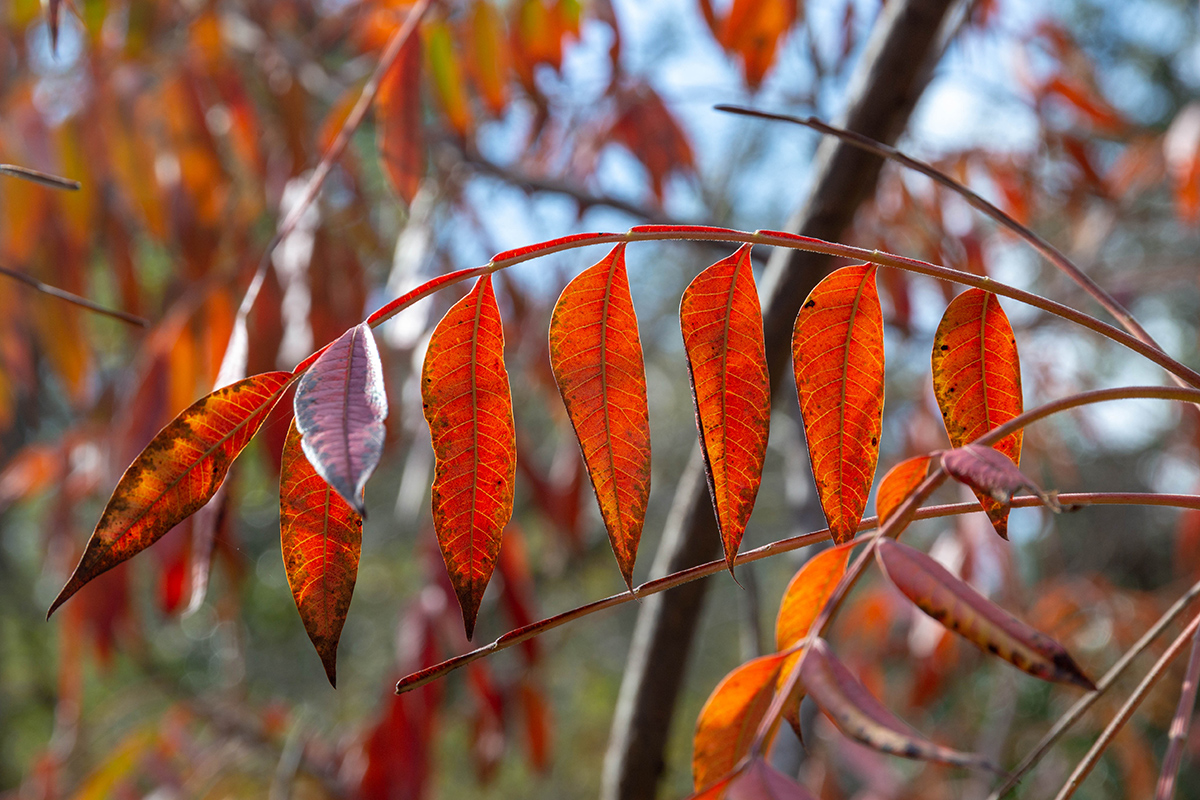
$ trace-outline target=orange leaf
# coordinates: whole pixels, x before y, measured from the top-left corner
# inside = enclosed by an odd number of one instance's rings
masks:
[[[808,635],[809,629],[844,574],[853,544],[847,543],[823,551],[815,555],[799,569],[788,585],[782,599],[776,623],[776,649],[783,650],[792,647]]]
[[[688,171],[694,167],[694,156],[686,135],[660,96],[650,86],[641,86],[621,97],[624,109],[612,127],[612,138],[626,146],[645,167],[649,175],[654,196],[661,204],[666,179],[672,171]]]
[[[695,790],[702,790],[719,781],[732,771],[749,750],[761,721],[773,698],[783,656],[776,654],[754,659],[738,667],[727,675],[712,692],[701,711],[697,721],[693,747],[693,776]]]
[[[472,123],[462,72],[453,38],[448,26],[443,20],[434,20],[426,24],[422,31],[430,70],[437,93],[451,126],[459,136],[465,136],[469,133]]]
[[[137,554],[204,505],[221,485],[234,459],[250,441],[294,377],[291,372],[272,372],[253,376],[212,393],[193,404],[160,431],[124,473],[108,503],[76,569],[51,606],[48,615],[93,578]]]
[[[985,651],[1003,658],[1029,674],[1050,681],[1069,683],[1094,691],[1095,687],[1060,644],[1014,617],[978,593],[966,583],[955,577],[928,555],[892,540],[882,540],[877,548],[877,559],[891,582],[925,613]]]
[[[383,168],[393,188],[403,201],[410,205],[418,190],[425,171],[425,149],[420,91],[421,48],[420,37],[410,36],[393,64],[381,81],[376,101],[377,143]]]
[[[647,396],[643,357],[624,259],[625,244],[618,245],[602,260],[573,279],[562,293],[554,309],[549,334],[551,366],[579,443],[620,570],[626,584],[632,588],[632,572],[644,521],[650,486],[650,441]]]
[[[501,543],[502,530],[512,515],[515,472],[515,432],[509,380],[503,359],[504,341],[502,323],[489,275],[480,277],[471,293],[454,305],[436,327],[429,343],[422,373],[423,412],[429,424],[436,463],[432,494],[434,525],[445,563],[461,607],[467,636],[471,638],[482,596],[495,566]]]
[[[361,549],[362,517],[317,473],[303,452],[300,434],[293,419],[284,445],[280,481],[280,521],[281,549],[289,585],[306,631],[320,657],[331,685],[336,687],[336,656],[338,643],[354,589]]]
[[[899,463],[886,473],[879,485],[876,497],[876,508],[880,525],[887,521],[914,490],[920,485],[927,475],[931,456],[916,456]]]
[[[757,88],[773,62],[779,39],[787,32],[796,19],[797,2],[793,0],[734,0],[722,27],[720,41],[725,50],[737,53],[742,61],[748,85],[752,88]]]
[[[510,62],[509,48],[502,17],[489,0],[476,0],[470,16],[468,38],[470,45],[468,64],[475,84],[488,111],[496,117],[503,113],[508,101],[509,91],[507,79]]]
[[[753,276],[750,245],[745,245],[731,256],[707,268],[690,283],[682,297],[680,315],[699,432],[705,459],[706,472],[727,562],[730,572],[759,490],[769,433],[770,398],[761,310]]]
[[[792,340],[795,375],[812,467],[821,503],[835,541],[841,544],[854,536],[862,516],[877,463],[882,420],[884,381],[883,325],[881,307],[875,282],[876,266],[866,264],[842,268],[829,275],[810,293],[797,318]]]
[[[1018,353],[1012,328],[995,295],[972,287],[958,295],[947,309],[936,332],[932,354],[932,366],[934,390],[952,447],[962,447],[1023,412],[1023,404]],[[1000,536],[1007,538],[1008,508],[977,492],[980,502]],[[994,448],[1019,465],[1023,431],[1016,431],[995,444]]]

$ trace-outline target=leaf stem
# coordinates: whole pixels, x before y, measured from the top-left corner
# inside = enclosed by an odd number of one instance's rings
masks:
[[[40,292],[93,312],[133,325],[144,327],[148,327],[150,323],[147,319],[127,312],[108,308],[88,299],[56,287],[41,282],[21,272],[0,266],[0,274],[25,284]]]
[[[56,189],[72,191],[78,191],[81,187],[80,182],[21,166],[8,164],[0,164],[0,175],[15,177]]]
[[[1175,784],[1184,753],[1184,749],[1191,725],[1197,690],[1197,686],[1200,681],[1200,628],[1192,638],[1192,647],[1184,679],[1182,684],[1179,702],[1169,730],[1169,743],[1163,762],[1159,781],[1156,788],[1155,800],[1171,800],[1174,794]]]

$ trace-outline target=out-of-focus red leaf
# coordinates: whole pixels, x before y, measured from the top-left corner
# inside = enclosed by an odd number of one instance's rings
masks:
[[[467,667],[467,684],[474,700],[469,733],[471,755],[473,759],[478,782],[482,785],[490,783],[503,757],[507,742],[504,721],[505,696],[491,677],[491,672],[486,662],[475,662]]]
[[[1049,637],[1035,630],[989,601],[924,553],[892,540],[883,540],[878,545],[877,559],[890,581],[925,613],[985,651],[1004,659],[1030,674],[1045,680],[1073,684],[1094,692],[1095,686],[1083,673],[1063,647]]]
[[[855,536],[874,477],[882,424],[884,364],[882,311],[875,283],[876,266],[866,264],[841,268],[823,279],[805,301],[797,318],[792,341],[795,376],[815,482],[832,535],[839,544]]]
[[[301,444],[301,436],[293,420],[284,446],[280,485],[280,527],[282,556],[290,588],[306,631],[320,657],[331,685],[336,686],[336,661],[337,647],[353,593],[361,550],[362,518],[317,472],[306,457]]]
[[[377,143],[382,165],[394,191],[407,204],[411,204],[416,195],[425,172],[425,146],[421,108],[420,77],[422,58],[420,37],[410,36],[393,64],[381,81],[376,101]]]
[[[529,564],[524,535],[516,524],[510,524],[504,534],[505,545],[501,550],[498,561],[498,568],[503,582],[500,601],[507,611],[513,628],[521,628],[536,621],[533,580]],[[534,637],[521,643],[528,664],[532,665],[538,661],[539,653],[538,637]]]
[[[489,113],[495,116],[501,115],[507,106],[509,95],[508,73],[510,66],[509,46],[503,18],[489,0],[476,0],[472,7],[467,30],[463,38],[469,43],[468,56],[468,66],[475,85]]]
[[[712,692],[701,711],[697,721],[693,745],[693,783],[697,792],[706,789],[729,774],[749,750],[761,721],[773,698],[780,669],[785,657],[779,653],[749,661],[729,673]]]
[[[824,640],[818,639],[811,647],[801,667],[801,676],[806,690],[817,705],[845,735],[879,751],[913,759],[998,771],[997,767],[983,756],[956,751],[930,742],[885,708],[833,654]]]
[[[467,638],[472,636],[482,595],[491,576],[500,549],[502,532],[512,515],[515,472],[515,431],[508,375],[503,358],[504,343],[502,323],[489,276],[480,277],[471,293],[453,306],[435,328],[429,343],[422,373],[422,398],[436,459],[432,503],[435,531],[462,610]]]
[[[816,800],[815,796],[807,789],[769,764],[762,757],[756,758],[733,779],[725,795],[725,800]]]
[[[293,378],[290,372],[274,372],[253,376],[207,396],[193,404],[160,431],[125,472],[110,499],[76,569],[51,606],[49,614],[92,579],[143,550],[184,519],[202,507],[220,486],[234,459],[248,443]]]
[[[1162,141],[1163,153],[1174,190],[1176,212],[1179,219],[1185,223],[1193,225],[1200,223],[1200,102],[1192,102],[1183,108],[1175,117]]]
[[[295,424],[302,436],[303,452],[315,469],[361,516],[364,512],[363,490],[382,454],[388,405],[383,382],[382,367],[372,331],[365,322],[348,330],[327,348],[303,376],[297,386],[294,401]]]
[[[67,459],[61,448],[50,444],[33,444],[25,447],[14,456],[0,474],[0,512],[15,501],[40,493],[63,481],[67,466]]]
[[[1008,504],[1015,493],[1024,488],[1038,495],[1046,506],[1055,511],[1061,510],[1055,498],[1043,491],[1031,480],[1025,476],[1007,456],[987,446],[972,444],[946,452],[941,455],[942,464],[950,476],[980,493],[987,495],[999,503]]]
[[[916,456],[899,463],[886,473],[879,485],[876,496],[876,507],[880,524],[886,522],[905,500],[920,484],[927,477],[931,456]]]
[[[727,562],[730,572],[754,504],[761,481],[769,430],[770,402],[761,310],[753,276],[750,245],[745,245],[730,257],[718,262],[699,274],[685,290],[680,307],[680,317],[706,472]]]
[[[627,586],[632,587],[632,572],[644,521],[650,486],[650,441],[647,394],[643,357],[625,265],[625,244],[618,245],[598,263],[581,273],[563,290],[554,309],[549,332],[551,366],[580,445],[619,568]]]
[[[1045,95],[1057,95],[1082,118],[1098,131],[1113,133],[1123,130],[1126,126],[1125,118],[1093,87],[1075,77],[1063,74],[1058,74],[1049,79],[1043,86],[1042,90]]]
[[[447,23],[442,20],[431,20],[422,27],[422,35],[431,76],[443,109],[451,126],[459,136],[464,137],[468,135],[473,125],[461,66],[452,33]]]
[[[551,765],[552,743],[552,721],[550,707],[545,695],[533,681],[526,679],[519,684],[517,692],[526,734],[525,738],[530,766],[535,772],[544,773],[548,771]]]
[[[742,63],[748,85],[752,88],[757,88],[773,62],[779,39],[788,31],[796,19],[798,3],[794,0],[734,0],[721,28],[720,42],[727,51],[737,54]]]
[[[977,288],[970,288],[957,296],[947,309],[936,331],[932,352],[932,370],[934,391],[952,447],[962,447],[1023,412],[1019,357],[1012,328],[995,295]],[[1000,537],[1007,538],[1008,509],[988,496],[976,494]],[[1019,465],[1024,431],[1017,430],[992,446]]]
[[[654,197],[662,203],[665,179],[672,171],[687,172],[694,168],[694,156],[686,135],[659,95],[651,87],[645,85],[622,95],[623,111],[612,127],[612,139],[624,145],[645,167],[649,175]]]

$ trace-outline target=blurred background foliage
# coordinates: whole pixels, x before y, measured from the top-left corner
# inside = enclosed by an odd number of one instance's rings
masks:
[[[94,581],[48,625],[43,615],[124,467],[163,424],[213,387],[240,301],[273,235],[351,108],[408,5],[394,0],[10,0],[0,11],[0,160],[80,180],[76,194],[0,177],[0,265],[148,320],[145,329],[91,314],[0,277],[0,787],[12,797],[593,797],[635,608],[597,615],[397,700],[394,679],[468,647],[429,524],[431,455],[415,379],[426,336],[457,289],[410,309],[379,332],[392,406],[385,459],[371,486],[357,594],[342,638],[340,688],[330,690],[297,618],[279,558],[277,480],[287,412],[277,413],[234,471],[212,542],[182,523],[145,556]],[[662,0],[449,0],[434,4],[317,201],[275,250],[250,321],[249,372],[288,368],[392,297],[434,274],[486,262],[491,253],[563,234],[673,221],[778,229],[802,199],[816,135],[712,112],[713,102],[750,102],[772,110],[835,117],[880,5],[876,0]],[[1200,59],[1196,4],[1179,0],[978,0],[942,60],[903,143],[1057,243],[1132,309],[1175,356],[1196,364],[1200,197]],[[1096,671],[1108,666],[1200,571],[1200,516],[1136,509],[1046,519],[1039,511],[1014,511],[1011,548],[993,537],[982,515],[919,526],[915,537],[973,584],[1058,638]],[[548,365],[545,329],[558,290],[597,253],[552,255],[497,276],[518,422],[518,503],[475,640],[622,589]],[[989,664],[918,620],[881,584],[867,582],[837,625],[839,653],[903,716],[942,741],[979,742],[1010,760],[1025,752],[1066,700]],[[1024,465],[1045,485],[1061,489],[1193,491],[1200,482],[1195,418],[1150,402],[1081,412],[1029,432]],[[945,190],[889,167],[847,240],[985,274],[1092,310],[1076,289]],[[675,309],[687,280],[728,251],[694,244],[632,247],[629,269],[647,355],[654,457],[653,494],[636,578],[645,580],[674,485],[696,436]],[[719,675],[768,646],[776,601],[799,560],[788,555],[717,577],[668,759],[667,795],[689,792],[690,724]],[[945,444],[929,384],[928,345],[951,288],[882,270],[890,374],[882,468]],[[1022,352],[1027,406],[1080,389],[1162,379],[1153,368],[1028,310],[1008,306]],[[806,755],[787,755],[821,797],[965,797],[984,788],[953,770],[889,761],[817,725]],[[795,403],[775,409],[766,477],[745,547],[821,527]],[[1175,697],[1160,689],[1087,786],[1089,797],[1147,797]],[[1057,784],[1114,707],[1106,700],[1021,791],[1036,798]],[[1179,795],[1200,798],[1194,766]]]

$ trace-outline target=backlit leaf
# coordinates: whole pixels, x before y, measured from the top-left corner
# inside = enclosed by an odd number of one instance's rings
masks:
[[[459,136],[465,136],[469,133],[472,122],[461,66],[453,37],[448,25],[443,20],[434,20],[427,23],[422,29],[429,66],[438,97],[452,127]]]
[[[693,782],[696,790],[705,789],[731,772],[748,751],[755,737],[758,727],[772,700],[780,668],[785,658],[780,653],[754,659],[733,670],[719,683],[707,700],[697,720],[693,746]]]
[[[728,566],[731,570],[760,486],[769,430],[770,402],[761,310],[753,276],[750,245],[745,245],[734,254],[706,269],[692,281],[683,294],[680,317],[707,477]]]
[[[621,143],[644,165],[649,175],[652,191],[659,204],[663,199],[666,179],[672,171],[687,172],[694,170],[694,156],[687,136],[659,94],[651,86],[643,85],[623,94],[621,98],[622,112],[612,127],[612,139]]]
[[[454,305],[436,327],[429,343],[422,373],[423,412],[429,424],[436,463],[431,497],[435,529],[446,565],[462,610],[467,637],[471,638],[482,596],[495,566],[503,529],[512,515],[515,472],[515,432],[508,374],[503,361],[503,325],[488,274],[479,278],[470,294]]]
[[[294,400],[295,422],[301,434],[304,453],[315,469],[360,515],[364,513],[363,492],[366,483],[381,458],[385,432],[384,423],[388,409],[379,355],[370,326],[363,323],[348,330],[328,347],[304,374],[297,387]]]
[[[924,738],[882,705],[833,654],[824,640],[818,639],[812,646],[801,667],[801,676],[806,690],[817,705],[845,735],[879,751],[907,758],[998,771],[984,756],[961,752],[935,744]]]
[[[508,44],[503,18],[489,0],[477,0],[473,5],[469,23],[469,63],[475,84],[488,111],[495,116],[501,115],[507,105],[509,93],[508,74],[510,62]]]
[[[632,587],[632,573],[645,516],[650,484],[650,438],[644,362],[624,260],[625,245],[619,245],[595,265],[578,275],[563,291],[555,307],[549,333],[551,365],[568,414],[574,427],[617,561],[626,584]]]
[[[776,623],[776,650],[783,650],[791,647],[807,636],[811,625],[845,573],[852,545],[848,543],[826,549],[815,555],[799,569],[786,588],[781,603]]]
[[[779,40],[795,22],[798,3],[794,0],[734,0],[722,27],[720,39],[722,45],[727,51],[737,54],[742,62],[747,82],[752,89],[758,86],[773,63]]]
[[[361,548],[362,518],[315,470],[304,453],[299,432],[293,419],[284,445],[280,481],[280,519],[281,551],[290,588],[306,632],[317,651],[331,685],[336,686],[336,657],[338,644],[355,585]]]
[[[883,317],[875,282],[876,266],[866,264],[841,268],[823,279],[805,301],[797,318],[792,341],[795,376],[815,482],[824,512],[835,541],[841,543],[855,536],[873,479],[878,456],[882,419],[884,380]]]
[[[947,309],[935,334],[932,356],[932,368],[934,391],[952,447],[962,447],[1021,413],[1023,404],[1018,353],[1012,328],[995,295],[972,287],[958,295]],[[990,497],[977,492],[981,504],[1001,537],[1007,538],[1008,509]],[[1019,465],[1023,433],[1020,429],[992,446]]]
[[[407,204],[411,204],[418,190],[425,171],[425,147],[421,109],[420,76],[422,58],[420,36],[410,36],[393,64],[381,81],[376,101],[376,127],[377,143],[383,169],[396,193]]]
[[[901,462],[888,471],[880,482],[876,495],[876,508],[880,525],[888,520],[907,498],[923,481],[927,477],[931,456],[917,456]]]
[[[159,432],[124,473],[110,499],[76,569],[51,606],[51,613],[97,575],[136,555],[205,504],[221,485],[232,463],[255,434],[292,379],[291,372],[272,372],[253,376],[212,393],[193,404]]]
[[[885,573],[894,585],[924,612],[982,649],[1008,661],[1029,674],[1050,681],[1069,683],[1094,691],[1095,686],[1083,673],[1063,647],[1050,638],[1027,625],[985,598],[964,582],[955,577],[928,555],[893,540],[879,542],[877,557]]]

